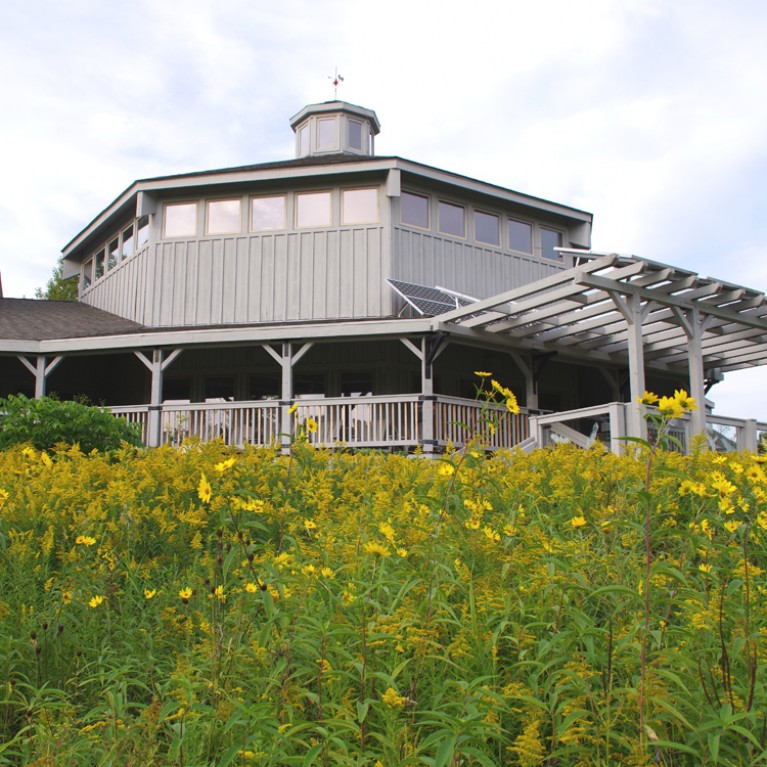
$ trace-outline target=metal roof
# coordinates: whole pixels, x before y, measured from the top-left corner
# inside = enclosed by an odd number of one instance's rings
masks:
[[[638,304],[641,321],[643,358],[647,367],[677,369],[687,366],[694,323],[698,323],[704,369],[734,370],[767,364],[767,300],[764,293],[635,256],[578,251],[566,251],[581,261],[578,266],[536,282],[436,316],[435,325],[502,337],[518,346],[558,352],[571,356],[617,362],[628,358],[631,307]]]

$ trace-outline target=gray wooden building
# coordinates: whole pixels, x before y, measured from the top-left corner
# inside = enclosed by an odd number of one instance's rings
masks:
[[[308,417],[319,423],[310,439],[324,444],[435,449],[463,442],[479,425],[475,370],[485,370],[516,391],[524,410],[517,416],[499,407],[494,446],[545,441],[542,425],[578,442],[584,420],[596,422],[605,439],[642,431],[642,421],[631,402],[645,386],[665,393],[681,386],[700,396],[727,370],[764,363],[767,351],[760,338],[767,332],[763,294],[632,257],[590,252],[592,214],[401,158],[375,156],[374,143],[381,126],[374,111],[338,100],[305,107],[291,119],[296,151],[295,159],[135,181],[64,247],[65,276],[79,280],[79,302],[70,304],[12,299],[0,299],[0,393],[84,395],[142,424],[147,443],[177,442],[185,436],[220,437],[232,443],[286,441]],[[741,443],[754,441],[755,424],[730,424]],[[704,416],[691,425],[698,431],[707,427]]]

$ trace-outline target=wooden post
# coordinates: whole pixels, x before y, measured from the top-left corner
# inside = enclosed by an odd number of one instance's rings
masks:
[[[166,358],[162,349],[153,349],[151,361],[142,351],[135,350],[134,354],[145,366],[151,373],[150,394],[150,402],[148,406],[148,415],[146,441],[148,446],[154,447],[162,445],[162,400],[163,378],[164,371],[181,353],[183,349],[174,349]]]

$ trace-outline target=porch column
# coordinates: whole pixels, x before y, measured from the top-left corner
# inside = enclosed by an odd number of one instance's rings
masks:
[[[53,358],[50,363],[46,363],[46,355],[37,355],[34,366],[24,355],[17,355],[17,359],[24,365],[35,378],[35,399],[45,396],[46,392],[47,376],[56,368],[63,358],[60,355]]]
[[[698,407],[690,413],[691,435],[697,435],[705,432],[706,426],[705,398],[706,391],[702,347],[702,339],[703,331],[711,318],[702,317],[698,308],[694,307],[686,313],[675,309],[675,313],[688,339],[689,347],[688,363],[690,394],[696,401]]]
[[[163,374],[165,370],[178,356],[183,349],[174,349],[166,358],[162,349],[153,349],[151,361],[142,351],[135,350],[134,354],[145,366],[151,373],[150,396],[150,402],[148,406],[148,413],[146,437],[146,444],[151,447],[156,447],[162,445],[162,402]]]
[[[432,360],[429,354],[429,345],[430,341],[428,337],[423,337],[419,348],[409,338],[399,338],[403,345],[421,361],[421,392],[419,398],[421,405],[421,431],[420,444],[425,454],[431,454],[436,451],[435,426],[435,403]],[[432,357],[437,357],[436,352]]]
[[[294,436],[293,421],[293,416],[290,410],[293,403],[293,367],[313,345],[313,343],[304,343],[298,351],[294,351],[293,343],[282,343],[280,353],[266,343],[263,348],[281,367],[281,395],[280,406],[281,412],[280,416],[281,428],[281,448],[283,453],[288,453]]]
[[[428,357],[428,343],[429,339],[424,337],[421,344],[421,388],[422,410],[422,442],[424,454],[436,452],[435,426],[435,405],[433,371],[433,366]]]

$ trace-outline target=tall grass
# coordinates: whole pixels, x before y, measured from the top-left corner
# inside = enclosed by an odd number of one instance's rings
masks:
[[[469,449],[432,462],[399,455],[315,450],[300,440],[291,456],[252,447],[239,454],[217,444],[87,455],[68,447],[47,456],[28,448],[0,452],[0,765],[179,765],[370,765],[758,765],[767,759],[767,682],[764,671],[767,635],[767,479],[761,459],[749,454],[718,456],[701,450],[688,457],[655,449],[647,483],[648,447],[636,446],[627,457],[563,446],[526,455]]]

